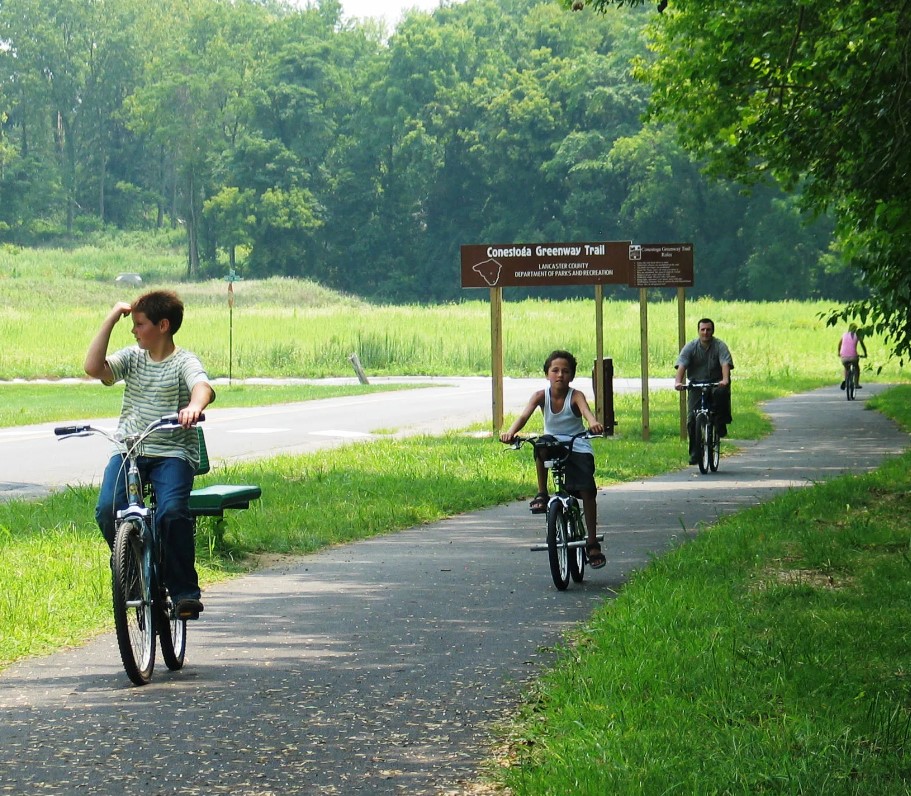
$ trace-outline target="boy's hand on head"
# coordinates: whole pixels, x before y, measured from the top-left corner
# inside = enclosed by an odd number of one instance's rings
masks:
[[[119,319],[127,316],[131,314],[132,308],[130,304],[125,302],[119,302],[113,307],[112,313],[117,315]]]

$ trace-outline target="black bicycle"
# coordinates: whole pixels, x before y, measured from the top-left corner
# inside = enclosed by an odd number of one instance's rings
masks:
[[[712,382],[690,382],[687,386],[687,391],[695,391],[699,393],[698,402],[694,414],[694,421],[693,432],[696,436],[698,453],[699,451],[698,465],[701,473],[716,472],[719,465],[721,440],[718,429],[713,401],[713,391],[717,384]]]
[[[859,381],[859,362],[855,360],[847,363],[846,368],[845,389],[847,401],[851,401],[855,400],[856,391]]]
[[[598,436],[584,430],[565,443],[550,435],[532,435],[516,436],[510,446],[517,450],[525,443],[532,443],[536,453],[550,471],[553,480],[554,490],[547,504],[546,517],[546,545],[534,545],[530,550],[537,551],[547,550],[552,578],[557,590],[566,590],[571,580],[576,583],[582,583],[587,560],[586,547],[587,531],[579,499],[567,491],[564,484],[565,465],[571,453],[576,439],[582,438],[591,439]],[[602,542],[603,536],[597,539]]]
[[[113,607],[117,641],[124,669],[132,682],[140,686],[150,682],[155,664],[156,636],[160,644],[161,655],[169,670],[180,670],[184,664],[187,634],[186,619],[178,616],[163,580],[164,561],[162,541],[155,524],[155,495],[151,485],[142,482],[138,465],[142,442],[152,433],[183,428],[174,413],[152,422],[140,433],[125,436],[121,439],[109,431],[86,424],[54,428],[54,432],[59,438],[78,437],[99,434],[126,447],[125,472],[128,500],[128,507],[117,512],[115,538],[112,554],[112,581]]]

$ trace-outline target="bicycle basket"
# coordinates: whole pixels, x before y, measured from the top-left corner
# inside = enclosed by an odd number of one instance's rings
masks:
[[[195,470],[195,475],[201,475],[209,472],[210,468],[210,464],[208,456],[207,448],[203,431],[200,426],[196,426],[199,448],[200,461],[196,471]]]

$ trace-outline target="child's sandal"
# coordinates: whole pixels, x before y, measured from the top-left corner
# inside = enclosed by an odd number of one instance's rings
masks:
[[[540,491],[532,500],[529,505],[531,513],[536,514],[546,513],[547,509],[547,506],[549,498],[547,494]]]
[[[586,553],[590,567],[594,569],[600,569],[606,565],[606,558],[603,554],[599,543],[594,542],[586,545]]]

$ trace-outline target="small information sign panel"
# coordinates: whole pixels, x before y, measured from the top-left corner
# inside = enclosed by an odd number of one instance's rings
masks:
[[[553,287],[573,285],[627,284],[630,278],[628,273],[630,241],[619,242],[539,243],[461,245],[461,280],[463,288],[532,287]]]
[[[693,245],[689,243],[660,243],[656,244],[630,244],[629,249],[629,286],[641,288],[658,287],[689,287],[694,285]]]

